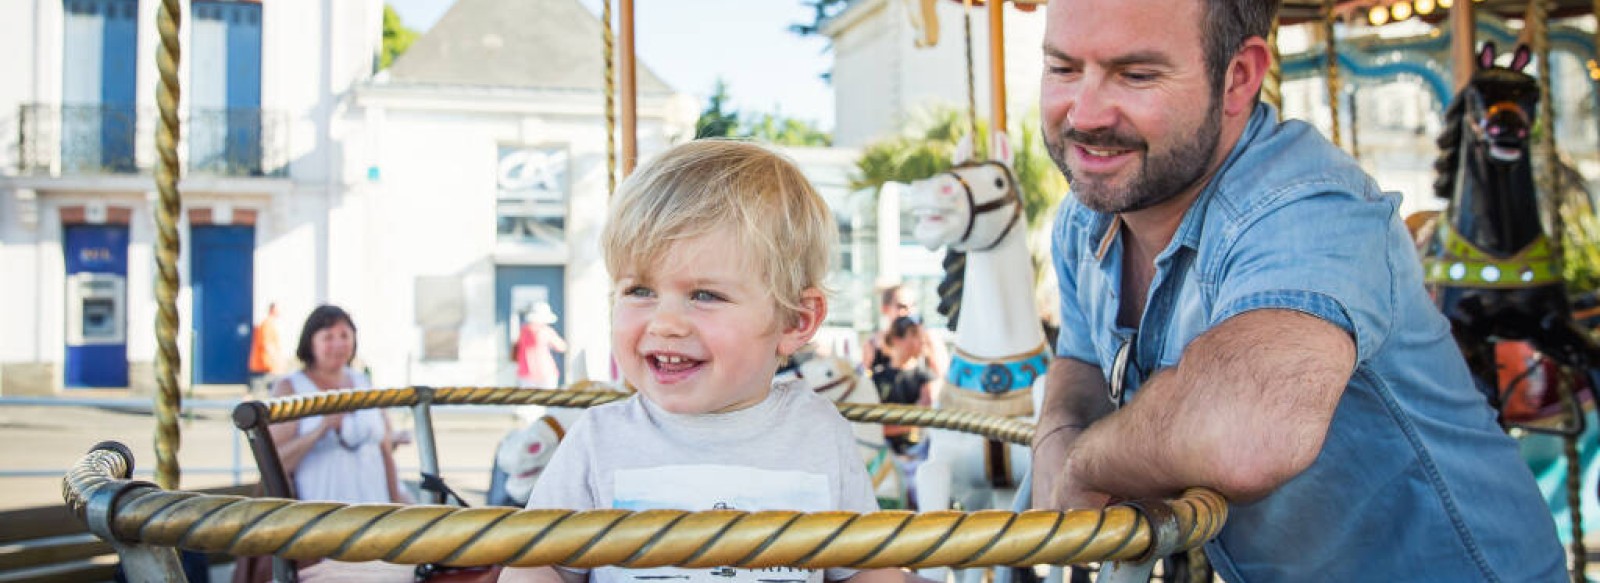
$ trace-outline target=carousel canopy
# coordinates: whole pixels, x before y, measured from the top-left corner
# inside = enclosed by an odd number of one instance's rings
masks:
[[[1448,14],[1452,0],[1338,0],[1334,13],[1342,20],[1368,22],[1367,13],[1374,9],[1384,9],[1397,16],[1416,17],[1431,22],[1441,22]],[[1280,15],[1280,24],[1294,24],[1317,20],[1323,17],[1324,3],[1320,0],[1284,0]],[[1528,0],[1483,0],[1474,2],[1476,10],[1494,14],[1501,18],[1515,20],[1521,19],[1528,9]],[[1590,13],[1593,7],[1592,0],[1555,0],[1548,3],[1553,6],[1549,14],[1551,18],[1574,16]],[[1405,18],[1392,18],[1389,20],[1402,20]]]

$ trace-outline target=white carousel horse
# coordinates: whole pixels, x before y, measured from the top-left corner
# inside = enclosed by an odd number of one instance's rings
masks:
[[[852,361],[836,357],[818,355],[798,365],[797,375],[805,386],[836,403],[879,404],[880,400],[877,390],[869,377],[857,375]],[[866,423],[852,423],[855,440],[872,482],[875,496],[884,509],[907,508],[906,479],[884,437],[882,425]]]
[[[526,405],[517,407],[516,414],[522,425],[508,433],[502,440],[497,450],[494,467],[491,471],[491,486],[488,495],[488,505],[523,505],[540,475],[567,431],[583,413],[583,409]],[[586,391],[627,391],[607,382],[583,380],[568,385],[561,390]]]
[[[1049,355],[1033,296],[1034,270],[1027,246],[1021,196],[1011,169],[1011,149],[1003,133],[996,133],[991,149],[996,159],[970,163],[972,147],[968,139],[961,142],[951,171],[911,184],[908,205],[917,221],[913,235],[930,250],[943,246],[965,254],[965,272],[961,287],[952,358],[936,408],[974,411],[994,415],[1027,418],[1035,416],[1037,395],[1041,395]],[[947,509],[956,501],[965,509],[1010,508],[1016,486],[1025,480],[1032,454],[1025,446],[1003,445],[971,434],[936,430],[931,433],[929,459],[920,466],[914,480],[918,508],[923,511]],[[974,570],[963,573],[963,580],[981,574]],[[941,581],[940,571],[927,574]]]
[[[489,503],[493,505],[525,505],[535,484],[552,457],[557,446],[564,436],[566,426],[551,415],[544,415],[535,421],[508,434],[500,443],[495,458],[495,469],[505,474],[502,485],[503,492],[498,493],[491,491]],[[503,494],[505,498],[498,498],[496,494]]]

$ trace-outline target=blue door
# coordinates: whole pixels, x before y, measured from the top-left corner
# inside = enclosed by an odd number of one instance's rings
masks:
[[[254,226],[192,226],[191,231],[191,289],[193,301],[193,383],[198,384],[242,384],[248,381],[247,365],[252,331]]]
[[[560,319],[552,326],[565,339],[565,327],[568,323],[564,309],[564,268],[559,266],[497,266],[495,282],[497,328],[503,332],[499,356],[501,362],[511,362],[511,352],[522,323],[518,317],[522,310],[531,308],[532,304],[539,301],[547,301]],[[557,365],[562,373],[562,383],[568,382],[565,376],[565,354],[555,354]],[[510,379],[499,379],[508,386],[515,385],[515,370],[513,366]]]
[[[67,279],[67,308],[64,368],[64,386],[71,388],[103,387],[124,389],[129,383],[126,344],[126,281],[129,232],[125,225],[66,225],[63,248]]]

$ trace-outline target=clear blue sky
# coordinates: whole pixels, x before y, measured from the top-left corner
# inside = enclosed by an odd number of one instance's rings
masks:
[[[825,37],[801,37],[787,31],[789,24],[810,21],[810,9],[797,0],[635,0],[636,41],[641,61],[677,90],[694,95],[703,106],[719,76],[726,81],[735,108],[745,112],[778,112],[788,116],[813,121],[830,131],[834,124],[832,88],[819,77],[830,69],[832,62]],[[454,0],[386,0],[399,14],[407,26],[424,32],[445,13]],[[601,0],[578,0],[596,14],[600,14]]]

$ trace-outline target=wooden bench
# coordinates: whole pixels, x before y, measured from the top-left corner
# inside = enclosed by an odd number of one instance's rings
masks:
[[[113,579],[118,559],[112,547],[89,533],[84,523],[70,513],[64,504],[0,512],[0,565],[0,583],[23,583],[106,581]],[[256,494],[256,485],[250,484],[200,490],[200,493],[248,496]],[[218,554],[209,557],[212,563],[232,561],[232,557]]]

